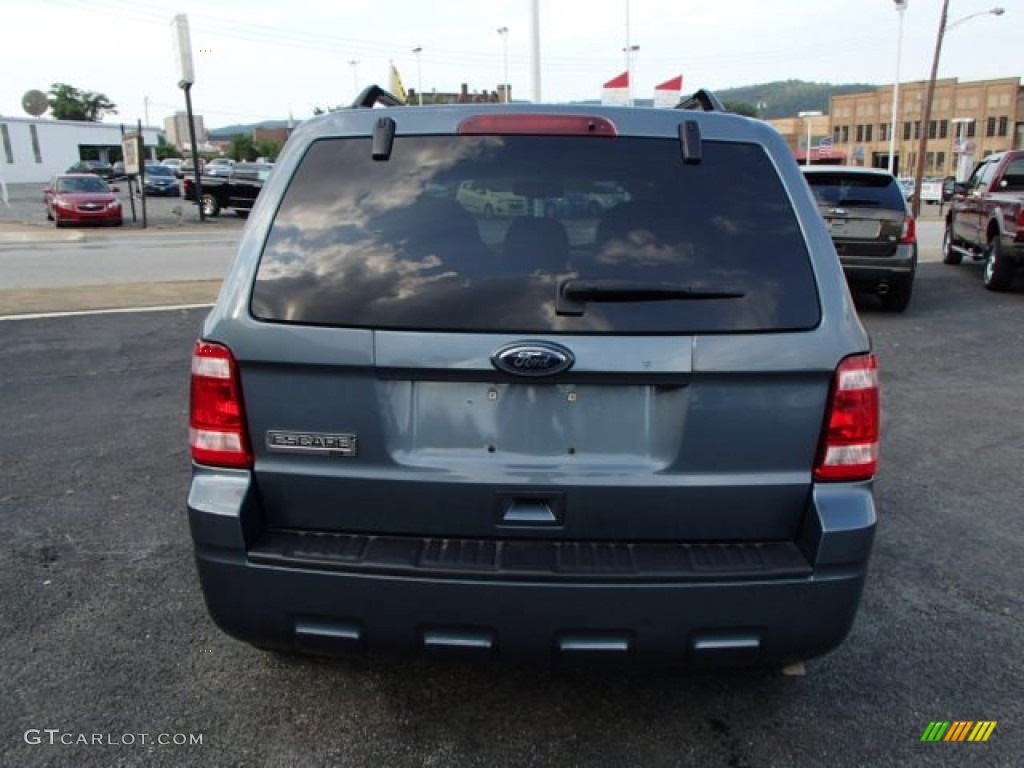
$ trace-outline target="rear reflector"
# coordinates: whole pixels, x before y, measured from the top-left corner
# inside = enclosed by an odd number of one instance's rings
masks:
[[[499,114],[497,115],[478,115],[464,119],[459,125],[458,131],[460,135],[565,135],[614,137],[618,134],[615,125],[607,118],[581,115],[541,114]]]
[[[904,220],[903,226],[901,231],[900,244],[914,244],[916,241],[916,224],[914,218],[908,215]]]
[[[880,415],[877,361],[873,354],[852,356],[842,361],[834,376],[827,416],[814,474],[816,481],[856,481],[870,479],[876,473],[878,464]]]
[[[192,459],[198,463],[217,466],[245,468],[251,467],[253,462],[246,431],[243,405],[237,366],[230,351],[222,345],[199,341],[193,350],[191,374],[190,421],[189,437]]]

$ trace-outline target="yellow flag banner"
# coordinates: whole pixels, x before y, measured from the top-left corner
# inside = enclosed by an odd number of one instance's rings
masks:
[[[395,96],[400,99],[403,103],[407,101],[407,94],[402,82],[399,72],[393,62],[390,65],[390,84],[389,91]]]

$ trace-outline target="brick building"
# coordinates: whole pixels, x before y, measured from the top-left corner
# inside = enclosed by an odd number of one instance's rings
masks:
[[[1024,90],[1019,77],[960,83],[956,77],[936,81],[929,126],[921,125],[927,81],[900,83],[896,127],[895,166],[899,175],[908,175],[915,169],[921,132],[928,134],[924,174],[939,176],[952,175],[956,172],[957,149],[965,149],[967,168],[991,153],[1024,146]],[[850,166],[887,167],[889,151],[889,132],[891,127],[892,85],[867,92],[832,96],[829,113],[835,149],[845,155]],[[959,127],[953,120],[963,120],[963,147],[955,146]]]

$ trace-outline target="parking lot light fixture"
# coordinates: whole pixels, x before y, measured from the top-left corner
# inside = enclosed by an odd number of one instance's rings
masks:
[[[930,77],[927,88],[921,123],[921,127],[915,173],[915,190],[920,190],[924,171],[928,132],[927,128],[931,118],[934,94],[943,39],[946,31],[953,29],[971,19],[988,15],[1000,16],[1006,11],[1000,7],[995,7],[989,10],[970,14],[952,22],[948,22],[949,0],[943,0]],[[913,215],[915,219],[919,216],[921,208],[920,194],[915,194],[913,202]]]
[[[798,116],[806,121],[806,130],[805,165],[811,165],[812,124],[813,118],[822,116],[823,112],[819,110],[813,110],[809,111],[799,111]]]
[[[417,87],[418,105],[423,106],[422,76],[421,61],[421,55],[423,50],[422,46],[418,46],[412,49],[412,51],[416,57],[417,69]]]
[[[503,72],[502,95],[502,101],[507,103],[509,100],[509,78],[508,71],[509,67],[508,46],[508,37],[509,29],[506,25],[498,28],[497,33],[501,36],[503,44]]]
[[[890,116],[889,147],[887,168],[890,174],[895,172],[895,141],[899,110],[898,103],[901,68],[903,29],[904,14],[908,4],[908,0],[893,0],[899,17],[899,27],[897,49],[896,75],[894,80],[892,106]]]

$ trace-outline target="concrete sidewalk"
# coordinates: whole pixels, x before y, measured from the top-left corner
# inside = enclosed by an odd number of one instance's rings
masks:
[[[4,290],[0,291],[0,316],[12,316],[29,314],[127,308],[169,306],[213,303],[220,288],[221,280],[206,281],[190,281],[135,283],[59,288],[40,288]]]

